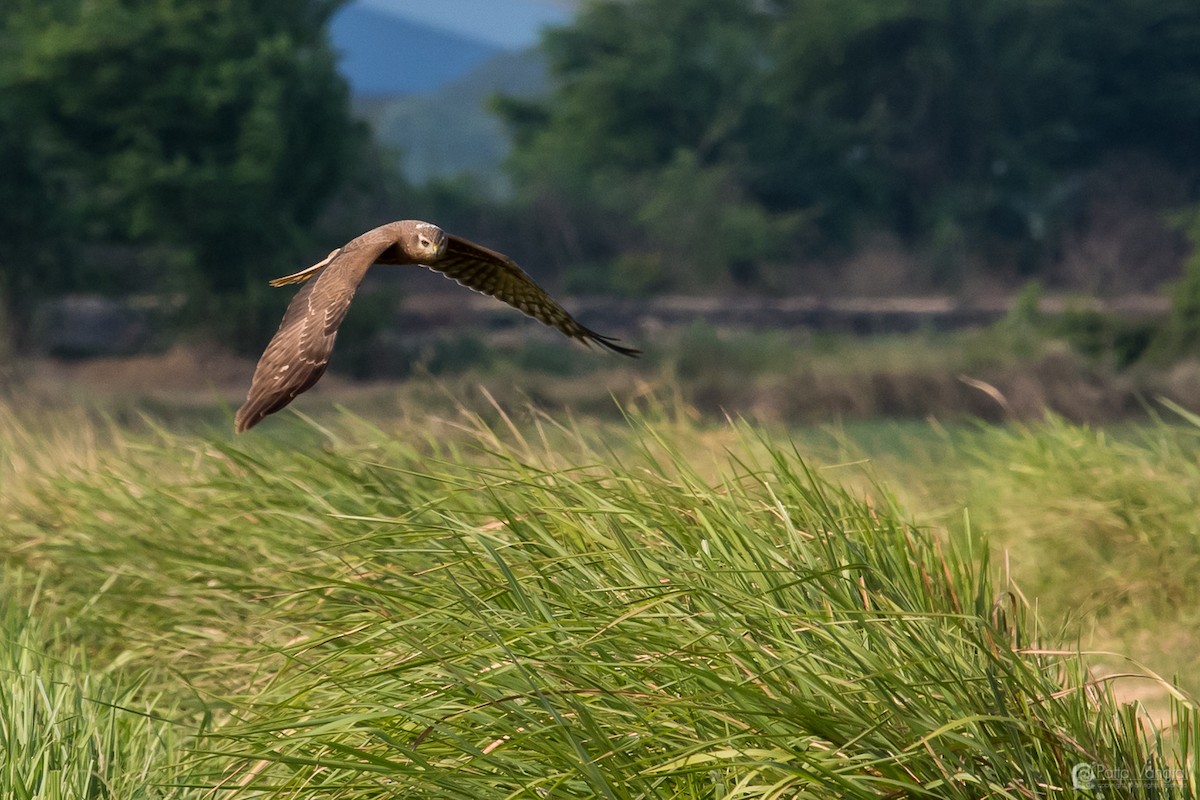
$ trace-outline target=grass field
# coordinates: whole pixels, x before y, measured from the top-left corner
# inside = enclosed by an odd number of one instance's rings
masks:
[[[0,643],[0,777],[6,797],[606,797],[610,798],[1087,796],[1078,780],[1109,797],[1194,797],[1197,788],[1196,567],[1200,557],[1200,427],[1185,419],[1104,433],[1059,421],[1003,428],[881,424],[791,432],[697,420],[687,407],[650,405],[613,422],[485,407],[376,425],[343,413],[308,422],[288,413],[251,437],[107,424],[82,412],[1,412],[0,447],[4,638]]]

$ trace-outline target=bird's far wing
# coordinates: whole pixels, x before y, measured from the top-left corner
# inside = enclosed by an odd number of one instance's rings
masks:
[[[246,401],[236,413],[235,426],[238,433],[249,429],[268,415],[281,409],[317,382],[326,369],[339,327],[345,316],[359,284],[371,264],[389,243],[381,242],[378,247],[365,247],[331,254],[329,262],[316,276],[305,283],[289,304],[279,328],[267,346],[257,365]]]
[[[341,252],[342,248],[336,248],[323,260],[299,272],[278,278],[269,281],[269,285],[276,288],[291,284],[302,283],[306,282],[315,274],[324,268]]]
[[[641,355],[639,350],[620,345],[612,338],[597,333],[581,325],[512,260],[506,256],[456,236],[448,235],[446,251],[443,256],[433,263],[421,263],[423,267],[440,273],[475,291],[497,298],[533,318],[587,344],[596,343],[621,354],[634,357]]]

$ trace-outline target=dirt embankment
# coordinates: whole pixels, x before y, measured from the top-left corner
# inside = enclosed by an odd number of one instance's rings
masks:
[[[860,359],[817,353],[807,345],[818,332],[836,334],[845,354],[872,348],[870,335],[986,328],[1009,313],[1009,298],[966,303],[946,297],[874,298],[715,298],[661,297],[643,301],[577,298],[563,301],[587,325],[651,348],[640,362],[522,360],[521,348],[568,351],[572,346],[493,300],[461,291],[401,296],[383,333],[366,343],[344,335],[329,373],[307,399],[322,407],[337,403],[380,407],[377,398],[421,394],[420,384],[441,384],[459,396],[480,383],[503,401],[598,412],[612,409],[611,397],[628,401],[653,393],[678,396],[701,413],[735,414],[788,423],[810,423],[841,419],[969,416],[992,420],[1035,418],[1049,410],[1076,421],[1103,422],[1143,415],[1162,396],[1194,409],[1200,399],[1200,363],[1187,362],[1167,368],[1114,369],[1063,348],[1043,348],[1025,358],[963,359],[950,346],[911,358],[905,338],[895,345],[895,355]],[[235,404],[244,396],[254,361],[219,349],[191,345],[163,350],[67,359],[44,355],[8,364],[10,390],[51,406],[82,398],[116,398],[135,405],[141,397],[173,408]],[[764,368],[744,363],[764,360],[759,355],[726,358],[714,333],[714,350],[690,345],[700,365],[684,370],[678,334],[699,323],[729,336],[782,331],[790,358]],[[471,363],[427,375],[416,354],[433,343],[467,335],[509,354],[510,367]],[[1161,297],[1133,296],[1088,308],[1131,320],[1149,320],[1167,313],[1167,302]],[[365,350],[387,369],[358,371],[359,381],[348,378],[358,351]],[[1085,307],[1080,301],[1051,298],[1042,303],[1042,313],[1050,316]],[[925,346],[923,334],[912,339],[914,351]]]

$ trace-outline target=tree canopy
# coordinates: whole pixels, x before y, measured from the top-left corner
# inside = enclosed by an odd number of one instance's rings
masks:
[[[86,287],[114,291],[181,288],[218,293],[241,290],[251,275],[262,276],[307,241],[310,227],[348,174],[362,135],[349,113],[347,91],[326,38],[326,21],[342,0],[166,0],[8,0],[0,11],[0,180],[0,231],[14,249],[0,260],[0,278],[13,296]]]
[[[513,202],[489,200],[472,180],[405,188],[408,212],[469,225],[499,246],[564,275],[569,288],[629,291],[782,286],[798,262],[850,251],[881,230],[945,269],[932,279],[951,285],[970,249],[979,268],[1038,273],[1056,259],[1081,210],[1081,176],[1116,156],[1137,155],[1180,182],[1182,200],[1196,201],[1200,179],[1200,5],[1193,0],[603,0],[588,0],[572,23],[543,36],[553,87],[542,99],[499,98],[495,105],[511,133]],[[7,0],[0,9],[0,293],[24,309],[38,293],[83,289],[115,292],[184,290],[189,297],[254,296],[246,287],[311,251],[331,205],[378,155],[353,117],[326,33],[330,16],[344,0]]]
[[[572,25],[544,37],[556,87],[546,101],[500,103],[517,143],[513,164],[528,199],[552,197],[573,213],[561,226],[565,240],[598,240],[614,252],[638,251],[640,269],[665,269],[664,281],[679,283],[671,263],[709,263],[701,282],[724,270],[736,277],[744,260],[807,252],[817,245],[851,244],[864,229],[885,229],[912,243],[970,239],[986,250],[989,242],[1031,271],[1053,256],[1057,227],[1069,221],[1078,173],[1114,153],[1142,152],[1194,177],[1200,164],[1200,5],[1187,0],[763,0],[592,0]],[[710,232],[681,248],[681,233],[692,228]]]

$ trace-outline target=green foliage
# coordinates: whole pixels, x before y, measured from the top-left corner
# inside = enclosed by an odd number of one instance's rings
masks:
[[[1070,76],[1057,75],[1063,54],[1046,17],[1054,5],[998,0],[979,2],[861,2],[849,4],[812,0],[796,3],[776,36],[781,67],[775,84],[784,126],[798,134],[795,147],[782,140],[762,143],[764,157],[786,160],[763,176],[765,192],[785,202],[820,203],[833,215],[868,213],[907,234],[929,231],[943,213],[970,227],[1029,234],[1038,179],[1058,136],[1070,135],[1062,117],[1071,110],[1060,97],[1071,92]]]
[[[720,331],[708,324],[697,321],[680,334],[673,367],[680,378],[692,380],[724,374],[736,382],[764,373],[786,374],[793,369],[799,356],[795,342],[783,333],[723,336]]]
[[[205,293],[191,299],[177,320],[172,321],[177,333],[187,331],[202,331],[204,336],[210,336],[221,342],[228,343],[235,353],[248,357],[257,356],[278,327],[284,311],[294,292],[273,288],[264,282],[248,283],[241,292],[222,296]]]
[[[633,260],[619,264],[626,275],[613,275],[611,285],[631,293],[660,288],[722,285],[784,249],[798,222],[788,215],[777,220],[742,190],[742,178],[734,164],[752,116],[748,109],[761,107],[760,47],[771,18],[740,0],[651,1],[632,3],[594,3],[586,5],[574,26],[548,32],[544,48],[560,87],[542,108],[529,101],[499,102],[517,144],[513,162],[519,188],[528,201],[550,197],[568,214],[572,239],[597,242],[599,253]],[[566,263],[575,255],[560,248],[555,260]],[[631,281],[633,262],[644,277]],[[645,275],[646,267],[661,274]]]
[[[1051,315],[1042,312],[1044,288],[1037,280],[1028,282],[1015,299],[1011,310],[996,327],[996,332],[1008,339],[1005,345],[1024,357],[1031,356],[1050,339],[1062,340],[1076,353],[1093,362],[1098,362],[1122,371],[1157,352],[1161,355],[1160,344],[1165,329],[1159,322],[1128,318],[1096,309],[1085,303],[1069,302],[1063,313]]]
[[[633,188],[634,195],[641,199],[637,220],[668,266],[667,282],[676,286],[698,285],[718,286],[732,279],[738,283],[754,283],[759,265],[780,254],[782,242],[793,240],[803,221],[803,215],[772,215],[759,204],[745,197],[732,165],[702,166],[694,152],[682,150],[649,180]]]
[[[1006,320],[1009,325],[1021,327],[1035,327],[1043,322],[1044,318],[1041,308],[1044,292],[1044,286],[1037,280],[1026,283],[1015,300]]]
[[[398,300],[394,289],[360,290],[339,331],[339,347],[334,369],[360,377],[371,375],[374,359],[374,352],[384,331],[393,324]]]
[[[562,376],[579,374],[586,369],[577,351],[571,348],[564,347],[558,342],[545,343],[535,339],[521,347],[515,354],[515,363],[521,369],[536,373]]]
[[[100,285],[115,291],[192,288],[220,293],[235,291],[290,262],[310,240],[309,228],[343,180],[361,136],[349,117],[346,88],[334,69],[334,56],[325,40],[325,23],[338,1],[129,3],[121,0],[19,2],[3,11],[6,48],[0,48],[0,114],[19,120],[15,128],[0,124],[0,149],[16,157],[17,171],[6,170],[0,178],[0,199],[24,201],[15,207],[5,201],[0,226],[58,269],[34,277],[19,259],[0,261],[0,271],[20,289],[61,290],[96,286],[92,253],[96,245],[133,245]],[[57,259],[54,247],[70,245],[70,261]],[[161,253],[172,254],[174,270],[161,270]]]
[[[0,172],[0,240],[5,242],[5,252],[0,257],[0,301],[6,302],[6,311],[16,329],[27,324],[32,313],[31,304],[14,302],[16,297],[33,298],[46,289],[62,287],[65,282],[67,244],[60,235],[66,219],[63,210],[54,201],[54,195],[63,190],[60,179],[52,169],[50,152],[42,136],[37,99],[15,89],[25,43],[17,23],[24,16],[45,17],[55,3],[40,4],[32,0],[15,0],[0,6],[0,163],[5,167]]]
[[[440,339],[420,348],[415,357],[415,362],[423,369],[434,375],[458,372],[470,369],[486,369],[496,357],[486,338],[476,333],[464,333],[448,339]]]
[[[670,289],[763,284],[764,265],[787,251],[784,243],[795,238],[807,221],[804,214],[772,214],[744,193],[733,168],[727,165],[703,166],[692,151],[681,150],[662,168],[624,181],[606,184],[595,198],[604,205],[623,237],[606,269],[571,281],[572,289],[601,290],[632,296],[643,296]],[[632,209],[621,219],[616,209]]]
[[[1044,291],[1042,284],[1037,280],[1027,282],[1015,299],[1008,313],[994,328],[994,332],[1003,343],[1004,348],[1024,358],[1033,358],[1046,341],[1046,319],[1041,307]]]
[[[1138,151],[1191,170],[1200,164],[1200,102],[1200,37],[1200,7],[1188,0],[1119,0],[1101,5],[1080,0],[797,0],[767,4],[738,0],[599,0],[586,4],[573,26],[548,33],[543,43],[557,87],[542,106],[526,101],[502,104],[514,134],[517,183],[527,197],[567,198],[572,224],[604,241],[609,253],[658,253],[687,265],[668,282],[693,288],[712,286],[713,275],[737,268],[737,258],[718,242],[747,242],[753,259],[799,259],[818,242],[853,243],[859,231],[883,226],[933,251],[935,280],[953,287],[973,254],[1006,273],[1032,274],[1052,261],[1077,205],[1077,174],[1112,152]]]
[[[666,166],[680,149],[693,151],[706,164],[733,150],[748,121],[746,111],[761,102],[760,46],[771,18],[742,0],[641,0],[637,2],[596,2],[587,4],[571,27],[549,30],[543,46],[560,87],[550,106],[550,124],[539,132],[549,146],[560,151],[562,168],[580,172],[610,169],[625,171]]]
[[[647,297],[672,288],[671,274],[678,276],[679,269],[686,263],[668,264],[665,256],[659,252],[630,251],[620,253],[605,267],[598,268],[593,263],[567,273],[566,287],[573,292],[608,292],[628,297]]]
[[[1091,359],[1111,360],[1113,366],[1119,369],[1126,368],[1136,362],[1149,352],[1159,331],[1159,327],[1152,323],[1122,319],[1114,315],[1087,308],[1069,308],[1059,317],[1046,327],[1047,333],[1065,339],[1076,352]]]
[[[1165,358],[1175,358],[1200,351],[1200,206],[1178,215],[1175,222],[1185,232],[1193,251],[1185,262],[1183,275],[1171,289],[1171,315],[1156,344],[1156,353]]]

